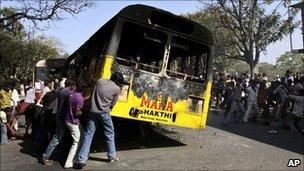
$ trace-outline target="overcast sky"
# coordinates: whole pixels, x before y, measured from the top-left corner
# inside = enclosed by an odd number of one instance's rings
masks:
[[[50,24],[48,29],[43,32],[46,36],[56,37],[62,42],[64,50],[71,54],[73,52],[80,46],[95,32],[104,24],[111,18],[116,14],[123,8],[129,5],[136,4],[143,4],[156,7],[173,13],[178,15],[185,13],[198,11],[202,5],[197,1],[96,1],[97,5],[96,7],[88,9],[74,17],[70,15],[67,15],[65,20],[64,20]],[[275,63],[277,57],[286,52],[290,50],[289,40],[289,36],[274,44],[270,45],[267,49],[267,54],[262,56],[259,62],[264,62]],[[294,48],[302,48],[302,37],[300,29],[297,29],[293,35],[293,44]],[[6,2],[2,2],[4,7]],[[300,1],[295,1],[292,3],[296,3]],[[300,13],[297,17],[300,18]]]

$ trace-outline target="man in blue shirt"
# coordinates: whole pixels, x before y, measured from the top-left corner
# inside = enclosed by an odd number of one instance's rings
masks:
[[[58,92],[57,103],[56,125],[56,128],[55,133],[44,154],[43,155],[42,159],[42,163],[46,165],[51,165],[52,163],[51,159],[50,161],[49,159],[53,151],[60,142],[62,139],[66,130],[65,117],[67,113],[68,107],[68,100],[71,93],[74,90],[75,86],[75,82],[71,80],[66,80],[65,85],[66,87],[62,89]]]

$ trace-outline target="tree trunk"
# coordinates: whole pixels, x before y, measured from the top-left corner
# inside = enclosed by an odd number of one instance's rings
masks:
[[[253,78],[254,74],[254,70],[255,66],[253,62],[249,62],[250,70],[250,77]]]
[[[254,74],[255,73],[259,73],[259,67],[256,63],[253,69]]]
[[[250,69],[251,78],[253,78],[254,77],[254,73],[258,73],[259,71],[258,72],[258,67],[257,63],[255,63],[254,61],[249,63]]]

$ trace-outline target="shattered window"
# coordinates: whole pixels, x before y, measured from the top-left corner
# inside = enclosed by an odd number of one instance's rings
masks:
[[[154,29],[142,26],[141,25],[129,22],[125,22],[123,26],[120,43],[117,54],[116,61],[119,64],[134,68],[151,72],[155,73],[159,73],[161,70],[165,46],[167,39],[167,34],[159,30]]]
[[[209,50],[208,47],[202,44],[186,39],[179,37],[173,37],[172,40],[169,59],[167,69],[167,75],[178,78],[186,80],[188,80],[200,82],[204,82],[206,79],[208,55]]]

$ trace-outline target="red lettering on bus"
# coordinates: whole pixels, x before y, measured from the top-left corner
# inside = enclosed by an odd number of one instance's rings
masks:
[[[171,101],[169,101],[167,105],[166,111],[174,112],[173,111],[173,102]]]
[[[161,100],[152,100],[150,101],[144,94],[141,99],[141,102],[140,107],[144,107],[157,110],[163,110],[163,105]],[[174,105],[173,101],[168,101],[168,102],[165,107],[165,111],[172,112],[173,112],[173,105]]]
[[[151,106],[150,104],[150,108],[155,109],[157,109],[157,102],[154,100],[153,99]]]
[[[141,103],[140,107],[144,107],[145,105],[148,109],[149,108],[150,100],[146,99],[145,94],[144,96],[143,94]]]

